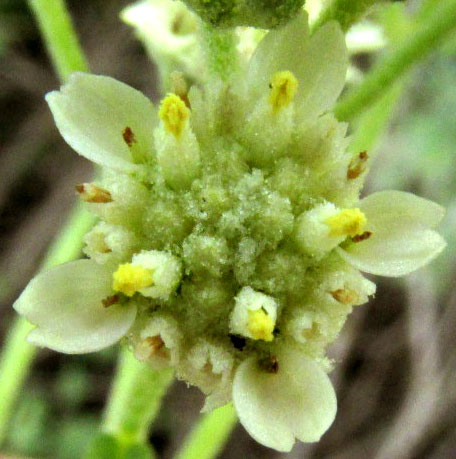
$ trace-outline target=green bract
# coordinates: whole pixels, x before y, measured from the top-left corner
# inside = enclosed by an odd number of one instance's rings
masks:
[[[331,367],[325,349],[337,336],[353,306],[365,303],[376,287],[358,271],[390,276],[404,275],[432,260],[444,247],[444,241],[434,230],[444,214],[441,206],[404,192],[386,191],[358,200],[369,163],[368,154],[347,152],[346,124],[340,123],[329,112],[344,86],[348,60],[343,35],[336,23],[329,23],[309,38],[306,15],[300,15],[283,28],[268,32],[245,69],[225,83],[214,77],[201,86],[167,95],[157,109],[139,92],[108,77],[77,74],[59,91],[46,95],[61,135],[79,153],[103,167],[104,177],[97,183],[80,185],[77,189],[91,211],[102,220],[86,237],[86,253],[91,259],[64,264],[35,277],[15,304],[16,310],[37,326],[30,335],[31,342],[65,352],[91,352],[107,346],[124,336],[138,358],[157,368],[172,365],[178,377],[200,387],[207,395],[205,411],[233,400],[241,422],[257,441],[281,451],[289,451],[296,439],[316,442],[332,423],[336,412],[335,395],[327,374]]]
[[[265,28],[272,28],[286,23],[297,15],[301,9],[305,0],[184,0],[185,3],[199,15],[203,19],[213,25],[219,27],[250,26]]]

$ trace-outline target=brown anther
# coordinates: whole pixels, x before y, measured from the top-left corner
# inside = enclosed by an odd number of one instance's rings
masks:
[[[320,327],[316,322],[313,322],[311,327],[302,331],[302,336],[307,340],[321,336]]]
[[[123,141],[124,140],[128,147],[130,147],[136,142],[136,138],[134,133],[130,127],[128,125],[127,128],[126,126],[122,132]]]
[[[277,374],[279,370],[279,363],[277,357],[278,356],[272,355],[268,357],[260,360],[259,363],[260,368],[264,371],[271,374]]]
[[[102,300],[102,302],[103,306],[107,308],[108,307],[113,305],[119,303],[119,296],[117,295],[111,295],[113,296],[109,296]]]
[[[340,289],[330,292],[334,299],[339,302],[346,305],[350,305],[355,304],[358,300],[359,302],[359,296],[357,292],[353,290],[346,288],[342,289]]]
[[[104,238],[104,234],[100,234],[99,244],[97,248],[100,253],[111,253],[112,251],[112,250],[107,244]]]
[[[347,170],[347,179],[354,179],[360,176],[364,172],[366,168],[366,164],[368,157],[367,151],[363,151],[353,158],[350,163]]]
[[[75,187],[77,192],[80,196],[82,200],[86,202],[93,203],[108,203],[113,201],[111,194],[109,191],[90,183],[80,184]]]
[[[353,238],[352,236],[352,241],[356,243],[363,241],[369,238],[372,234],[372,232],[368,231],[366,231],[361,234],[357,235],[356,234]]]
[[[160,335],[156,335],[156,336],[147,337],[145,340],[150,349],[152,355],[156,354],[159,351],[163,348],[165,344]]]
[[[190,109],[191,107],[190,101],[188,97],[188,86],[184,76],[182,72],[173,71],[170,76],[171,81],[172,91],[175,94],[184,102],[186,106]]]

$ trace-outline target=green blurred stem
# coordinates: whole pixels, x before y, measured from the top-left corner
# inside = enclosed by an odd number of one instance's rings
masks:
[[[87,71],[88,67],[79,45],[63,0],[29,0],[29,5],[36,18],[52,60],[54,67],[63,83],[73,71]],[[29,345],[25,340],[28,333],[33,327],[22,318],[17,318],[7,335],[0,359],[0,444],[4,439],[11,413],[36,353],[36,347]],[[86,212],[80,204],[74,210],[49,251],[43,264],[44,269],[78,258],[81,253],[83,236],[90,229],[94,222],[94,217]]]
[[[372,152],[378,139],[386,131],[390,117],[396,106],[405,86],[405,82],[401,80],[392,87],[367,110],[361,114],[361,116],[356,119],[350,144],[350,150],[354,152],[369,151],[369,157],[373,157]]]
[[[189,435],[182,448],[177,454],[176,459],[213,459],[219,454],[230,435],[237,422],[237,415],[231,403],[224,406],[202,416]]]
[[[158,371],[152,370],[147,364],[137,361],[125,346],[121,351],[116,375],[106,409],[102,428],[107,433],[113,434],[122,444],[127,445],[146,441],[149,428],[160,408],[161,402],[169,386],[173,380],[173,371],[169,368]]]
[[[446,38],[452,31],[456,30],[456,0],[451,0],[439,1],[439,6],[420,26],[408,40],[404,40],[398,47],[381,61],[366,77],[359,87],[351,92],[338,103],[335,108],[336,117],[340,120],[351,120],[365,110],[387,91],[415,64],[428,55],[428,53]]]
[[[355,23],[361,19],[367,12],[370,7],[377,3],[382,2],[386,0],[331,0],[326,8],[322,12],[316,21],[312,26],[312,31],[314,31],[327,22],[333,20],[338,21],[345,32]]]
[[[233,30],[229,29],[225,30],[220,29],[216,29],[207,24],[202,24],[201,28],[202,30],[201,36],[202,44],[206,57],[208,67],[210,72],[219,76],[223,81],[227,81],[232,74],[237,70],[238,66],[237,39]]]
[[[35,346],[29,345],[25,340],[28,332],[34,327],[19,316],[8,332],[0,359],[0,445],[4,439],[11,413],[37,350]],[[94,217],[83,209],[82,205],[78,205],[75,209],[66,224],[50,249],[42,267],[47,268],[78,258],[81,253],[83,235],[90,229],[94,222]]]
[[[63,0],[28,0],[29,6],[33,12],[37,21],[53,64],[60,79],[63,82],[67,80],[70,74],[76,71],[88,71],[88,65],[84,55],[81,49],[69,15]]]

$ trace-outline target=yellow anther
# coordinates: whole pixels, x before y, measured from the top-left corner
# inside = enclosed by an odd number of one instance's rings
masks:
[[[183,100],[178,96],[176,94],[170,93],[163,99],[159,112],[159,117],[163,122],[167,131],[172,133],[176,137],[180,137],[183,130],[190,115],[190,111]]]
[[[294,98],[298,87],[298,82],[295,76],[289,71],[280,71],[273,74],[270,86],[271,89],[269,97],[269,101],[272,107],[274,113],[277,113],[281,108],[289,105]]]
[[[113,273],[113,289],[130,297],[143,288],[153,285],[153,271],[142,267],[127,263],[119,265],[117,270]]]
[[[367,219],[364,213],[358,208],[352,209],[343,209],[337,214],[328,218],[325,222],[330,228],[329,236],[349,236],[353,237],[357,235],[362,234],[367,223]]]
[[[268,314],[262,309],[256,310],[248,310],[248,329],[252,337],[257,340],[271,341],[274,339],[273,332],[275,326],[274,322]]]

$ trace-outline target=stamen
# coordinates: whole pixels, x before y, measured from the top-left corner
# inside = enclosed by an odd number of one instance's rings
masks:
[[[169,93],[162,102],[159,112],[159,117],[163,122],[166,130],[171,133],[177,138],[179,138],[183,131],[190,114],[190,111],[183,100],[175,94]]]
[[[272,341],[274,337],[273,333],[275,324],[274,322],[265,311],[263,308],[255,310],[248,310],[248,329],[253,338],[257,340]]]
[[[352,305],[359,301],[359,295],[356,291],[346,288],[342,288],[344,289],[340,289],[330,292],[330,293],[336,301],[346,305]]]
[[[173,93],[180,97],[187,107],[190,108],[190,102],[188,96],[188,86],[184,76],[182,72],[175,71],[170,74],[171,85]]]
[[[143,361],[146,361],[157,358],[169,360],[169,349],[165,347],[165,343],[159,334],[158,335],[152,336],[147,337],[140,342],[137,346],[135,351],[137,358]]]
[[[277,374],[279,370],[279,363],[277,357],[278,356],[272,355],[268,357],[260,360],[259,359],[258,365],[259,363],[260,368],[264,371],[271,374]]]
[[[282,71],[274,73],[270,85],[271,90],[270,92],[269,101],[273,109],[273,113],[277,113],[281,108],[289,105],[295,97],[298,86],[298,82],[295,76],[289,71]]]
[[[122,135],[125,142],[129,148],[131,148],[133,144],[137,142],[136,138],[134,133],[128,125],[122,132]]]
[[[360,242],[369,238],[372,234],[372,232],[368,231],[366,231],[361,234],[353,237],[352,236],[352,241],[356,243]]]
[[[358,177],[365,171],[367,164],[368,156],[367,151],[363,151],[353,158],[350,163],[347,170],[347,179],[354,179]]]
[[[337,214],[328,218],[325,222],[330,228],[329,236],[349,236],[354,237],[363,233],[365,225],[367,224],[367,219],[363,212],[358,207],[353,209],[343,209]]]
[[[80,184],[75,187],[77,192],[80,196],[82,200],[86,202],[95,203],[107,203],[113,201],[112,197],[109,191],[90,183]]]
[[[145,340],[147,343],[152,353],[153,354],[157,353],[159,350],[163,348],[165,344],[163,340],[160,335],[156,335],[156,336],[147,337]]]
[[[107,308],[108,307],[118,303],[120,299],[118,295],[111,295],[113,296],[109,296],[102,300],[102,302],[103,306]]]
[[[138,291],[149,286],[153,285],[153,271],[139,266],[128,263],[119,265],[117,270],[113,274],[113,290],[121,292],[130,297],[134,295]]]
[[[310,340],[310,339],[319,337],[321,334],[319,325],[315,322],[313,322],[310,328],[304,328],[302,331],[302,335],[305,340]]]

